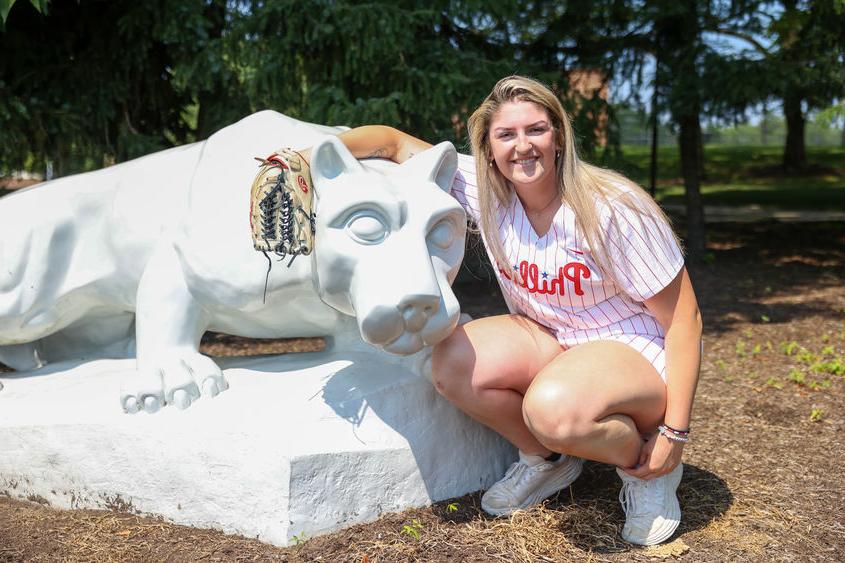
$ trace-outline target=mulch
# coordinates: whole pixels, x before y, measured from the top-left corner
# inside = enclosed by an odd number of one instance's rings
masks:
[[[297,538],[294,547],[278,548],[247,538],[169,524],[157,519],[111,511],[55,510],[34,499],[0,498],[0,561],[392,561],[628,561],[674,559],[693,561],[842,561],[845,557],[845,467],[842,462],[845,425],[845,223],[790,224],[772,223],[721,224],[711,229],[708,261],[691,269],[705,322],[705,353],[693,420],[694,438],[685,451],[685,474],[679,492],[685,519],[672,542],[653,548],[632,547],[617,537],[624,518],[617,500],[619,484],[612,467],[590,462],[574,485],[537,507],[506,518],[491,518],[480,511],[478,493],[397,514],[386,514],[378,521],[314,538]],[[240,354],[271,351],[306,351],[322,344],[313,340],[261,342],[209,334],[203,348],[213,354]],[[503,305],[496,289],[480,281],[457,286],[463,309],[475,316],[503,311]]]

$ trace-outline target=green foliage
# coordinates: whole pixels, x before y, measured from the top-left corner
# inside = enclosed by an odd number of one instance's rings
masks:
[[[810,365],[810,370],[816,373],[823,374],[828,374],[840,376],[845,375],[845,362],[843,362],[842,358],[836,358],[829,361],[823,362],[817,362]]]
[[[204,5],[203,1],[158,0],[140,3],[123,0],[108,2],[53,2],[45,16],[33,10],[17,9],[13,10],[0,37],[0,51],[16,53],[0,62],[0,92],[8,102],[0,114],[0,150],[4,167],[21,167],[31,158],[40,163],[48,159],[54,161],[59,175],[118,160],[123,160],[192,139],[181,115],[184,107],[191,102],[193,93],[179,89],[173,80],[181,50],[173,43],[178,39],[180,45],[190,45],[193,33],[199,34],[204,30],[196,21]]]
[[[787,375],[787,379],[799,385],[803,385],[806,381],[806,377],[804,373],[797,369],[792,368]]]
[[[608,80],[623,76],[635,92],[657,79],[661,115],[676,118],[660,131],[664,141],[679,131],[677,116],[708,115],[727,122],[758,101],[782,95],[784,84],[812,85],[803,99],[812,107],[824,108],[818,122],[841,123],[841,58],[842,14],[838,0],[796,1],[797,10],[783,10],[766,17],[768,3],[752,0],[737,3],[595,0],[511,2],[483,2],[479,0],[436,0],[427,4],[405,0],[274,0],[151,0],[147,2],[75,0],[0,0],[0,14],[6,25],[0,32],[0,50],[9,55],[0,64],[0,173],[54,161],[59,175],[120,161],[158,149],[200,139],[251,112],[271,108],[308,121],[350,125],[381,123],[396,126],[431,141],[450,140],[466,150],[465,120],[499,77],[516,72],[535,76],[554,86],[573,117],[579,147],[586,155],[612,162],[620,160],[619,140],[630,114],[596,97],[569,96],[568,69],[595,68]],[[707,32],[763,38],[773,45],[770,55],[728,57],[704,39]],[[608,117],[610,146],[600,155],[595,124],[602,114]],[[739,200],[767,195],[752,180],[730,193]],[[683,176],[677,157],[659,167],[662,179]],[[642,183],[648,165],[632,167]],[[649,73],[655,55],[660,55],[656,76]],[[737,187],[736,178],[722,178],[726,186]],[[633,106],[642,108],[647,102],[633,98]]]
[[[400,534],[409,536],[418,541],[421,537],[421,534],[423,530],[423,525],[416,519],[412,519],[412,521],[408,524],[403,525]]]
[[[765,384],[776,389],[782,389],[784,385],[780,381],[773,377],[769,377],[766,381]]]
[[[165,147],[199,139],[255,110],[273,109],[310,121],[354,126],[370,122],[393,125],[432,141],[450,139],[465,149],[465,120],[497,78],[517,71],[560,82],[559,72],[549,73],[536,64],[526,62],[509,39],[527,32],[519,22],[510,23],[520,12],[515,4],[509,8],[472,1],[438,1],[423,7],[417,2],[326,0],[260,2],[215,0],[153,0],[146,2],[81,0],[52,3],[46,16],[24,6],[12,10],[5,30],[0,35],[0,50],[17,55],[0,61],[0,92],[7,103],[0,105],[0,174],[34,161],[39,169],[47,159],[55,162],[59,175],[133,157]],[[500,25],[509,25],[504,43]]]
[[[417,3],[373,0],[368,3],[282,0],[274,3],[257,2],[233,19],[233,36],[239,38],[238,45],[230,45],[242,69],[240,77],[251,106],[255,108],[272,108],[306,120],[353,126],[369,123],[383,123],[401,128],[433,141],[445,139],[459,140],[452,119],[464,120],[496,79],[507,73],[514,63],[484,58],[478,51],[455,47],[464,42],[461,29],[440,10],[447,5],[438,1],[424,8]]]
[[[12,6],[19,0],[0,0],[0,23],[5,24]],[[29,0],[29,3],[38,11],[42,13],[46,12],[49,0]]]
[[[293,535],[291,538],[293,545],[299,545],[307,541],[309,538],[305,532],[301,532],[301,533],[297,535]]]

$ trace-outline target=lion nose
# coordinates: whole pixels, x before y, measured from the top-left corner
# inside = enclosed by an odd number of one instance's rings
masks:
[[[429,295],[417,295],[408,295],[400,302],[399,307],[405,322],[406,329],[412,332],[417,332],[421,331],[430,317],[437,312],[439,308],[440,300],[439,296]]]

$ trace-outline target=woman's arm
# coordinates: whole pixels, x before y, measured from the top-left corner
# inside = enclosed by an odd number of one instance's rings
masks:
[[[422,140],[392,127],[380,125],[367,125],[348,130],[338,135],[338,137],[356,158],[385,158],[400,163],[404,162],[419,152],[431,147],[432,145]],[[305,159],[310,162],[310,156],[311,148],[300,151]]]
[[[684,430],[689,428],[692,407],[699,376],[701,353],[702,322],[693,288],[685,266],[673,282],[652,298],[645,301],[645,305],[664,329],[667,377],[667,404],[663,422],[672,428]]]
[[[401,164],[417,153],[433,146],[422,140],[392,127],[380,125],[368,125],[355,128],[341,133],[338,137],[356,158],[368,158],[372,157],[389,159]]]
[[[653,297],[645,301],[645,305],[664,329],[667,378],[667,400],[664,423],[674,429],[685,430],[689,428],[693,401],[698,383],[701,354],[702,321],[693,288],[685,266],[670,284]],[[680,462],[684,443],[669,440],[664,436],[656,435],[644,446],[639,466],[627,472],[641,478],[653,478],[670,472]]]

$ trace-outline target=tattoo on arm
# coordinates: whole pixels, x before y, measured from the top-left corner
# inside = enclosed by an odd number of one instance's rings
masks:
[[[387,154],[387,151],[385,147],[379,147],[366,156],[365,158],[385,158]]]

